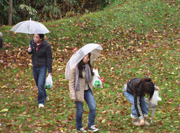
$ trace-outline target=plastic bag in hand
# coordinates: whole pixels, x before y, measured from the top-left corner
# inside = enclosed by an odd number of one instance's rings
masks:
[[[52,76],[49,74],[47,78],[46,77],[45,89],[51,89],[53,86]]]
[[[159,96],[159,91],[154,91],[154,93],[151,99],[150,101],[149,99],[149,106],[152,108],[156,108],[156,107],[158,103],[158,101],[161,101],[161,98]]]
[[[94,87],[98,87],[103,88],[102,83],[102,81],[98,78],[100,77],[98,71],[98,69],[93,69],[94,75],[93,79],[92,84]]]

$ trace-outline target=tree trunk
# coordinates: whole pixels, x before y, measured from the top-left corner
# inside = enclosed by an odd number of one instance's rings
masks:
[[[9,0],[9,14],[8,21],[8,25],[12,25],[12,20],[13,6],[13,0]]]

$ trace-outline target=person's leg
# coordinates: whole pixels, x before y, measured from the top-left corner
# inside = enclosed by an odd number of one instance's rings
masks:
[[[151,125],[147,122],[148,111],[149,112],[148,104],[146,102],[145,97],[141,97],[141,107],[144,117],[145,121],[145,125],[149,125],[147,126]]]
[[[47,67],[45,66],[43,66],[39,68],[39,72],[38,83],[38,104],[44,104],[44,100],[46,97],[46,91],[44,87],[45,83],[46,75]]]
[[[38,69],[39,68],[33,67],[33,74],[36,85],[37,87],[38,85],[38,78],[39,74]]]
[[[141,108],[144,116],[147,116],[149,111],[148,104],[146,102],[145,97],[141,97]]]
[[[76,107],[76,124],[77,130],[81,130],[79,129],[83,127],[82,125],[82,121],[83,107],[83,102],[75,101]]]
[[[89,109],[89,113],[88,124],[88,128],[89,128],[94,125],[95,125],[94,120],[95,120],[96,108],[94,97],[92,93],[91,89],[88,89],[88,90],[84,92],[84,98],[88,105]]]
[[[131,112],[131,116],[136,117],[138,117],[138,115],[135,108],[134,103],[134,95],[129,93],[125,90],[125,89],[124,87],[123,90],[124,94],[127,99],[132,105]]]
[[[131,109],[131,113],[132,123],[137,126],[140,126],[138,115],[135,108],[134,103],[134,95],[133,95],[129,93],[125,90],[125,86],[123,89],[123,91],[125,96],[132,105]]]

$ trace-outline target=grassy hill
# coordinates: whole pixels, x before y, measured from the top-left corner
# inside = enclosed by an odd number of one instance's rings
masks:
[[[46,35],[46,39],[51,43],[53,51],[53,77],[54,85],[53,90],[48,90],[50,101],[45,104],[45,108],[39,110],[37,104],[37,89],[35,85],[32,73],[31,57],[25,51],[28,47],[29,41],[32,35],[28,36],[24,34],[10,32],[11,26],[1,26],[0,31],[3,32],[4,48],[0,50],[0,87],[1,91],[0,96],[1,101],[0,112],[0,132],[11,132],[15,131],[28,132],[75,132],[75,106],[69,96],[68,85],[68,81],[64,80],[64,75],[65,67],[67,62],[74,52],[74,48],[78,49],[82,46],[88,43],[99,43],[103,48],[101,56],[93,63],[93,67],[98,68],[100,76],[105,77],[106,81],[103,85],[104,89],[94,88],[94,94],[97,108],[96,125],[100,128],[100,132],[176,132],[180,130],[179,121],[180,114],[179,93],[180,76],[179,72],[180,68],[180,63],[179,59],[180,55],[180,16],[180,1],[168,0],[169,1],[159,0],[125,0],[127,1],[117,0],[102,11],[95,12],[57,21],[52,21],[44,23],[51,33]],[[150,127],[136,127],[132,125],[130,115],[131,105],[127,101],[122,92],[123,85],[131,78],[136,77],[141,77],[150,76],[160,89],[160,96],[162,100],[157,107],[153,123]],[[87,104],[85,106],[83,118],[84,127],[87,127],[88,111]],[[152,111],[149,112],[150,117]]]

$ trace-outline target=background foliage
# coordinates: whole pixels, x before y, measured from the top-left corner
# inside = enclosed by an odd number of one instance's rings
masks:
[[[81,14],[85,12],[91,12],[97,10],[102,9],[108,4],[115,0],[42,0],[13,0],[13,24],[15,24],[19,22],[19,21],[26,20],[30,18],[37,21],[43,21],[61,19],[59,18],[75,16],[78,14]],[[9,5],[9,1],[7,0],[1,0],[0,3],[0,24],[3,25],[8,23],[8,17]]]

